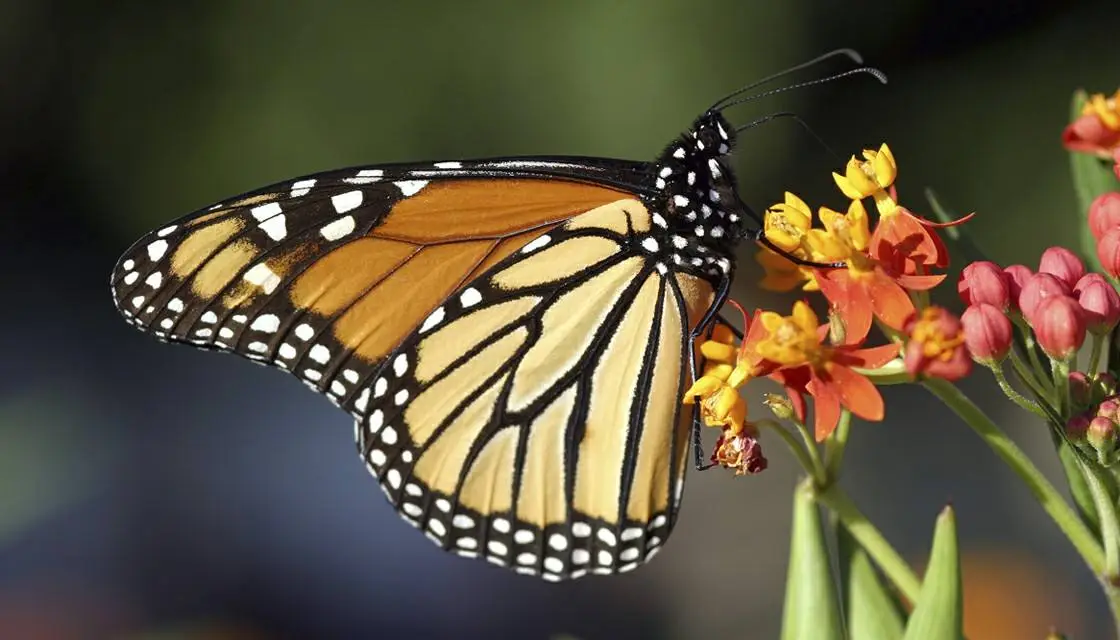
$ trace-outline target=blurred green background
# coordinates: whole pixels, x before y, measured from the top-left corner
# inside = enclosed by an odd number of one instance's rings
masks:
[[[650,159],[714,99],[751,80],[839,46],[854,46],[892,78],[886,88],[861,77],[740,106],[728,114],[739,123],[777,110],[794,110],[843,155],[887,140],[900,163],[903,202],[927,213],[921,190],[930,185],[956,211],[980,213],[971,226],[996,261],[1035,265],[1040,249],[1054,243],[1073,245],[1078,232],[1066,157],[1058,142],[1074,88],[1111,92],[1120,82],[1116,2],[904,0],[893,4],[826,0],[671,2],[228,2],[205,0],[173,2],[0,1],[0,262],[4,296],[0,393],[0,638],[380,638],[384,637],[543,638],[561,632],[584,638],[776,638],[780,619],[794,463],[775,441],[764,441],[772,468],[747,480],[716,472],[693,474],[673,541],[652,565],[625,576],[552,586],[440,553],[393,514],[354,455],[349,418],[286,377],[240,360],[160,345],[116,318],[106,284],[113,262],[132,240],[162,222],[235,193],[290,176],[354,164],[521,154],[575,154]],[[890,389],[887,423],[856,426],[843,480],[861,505],[903,552],[921,565],[936,511],[951,500],[961,523],[971,638],[1041,638],[1052,622],[1084,639],[1105,637],[1107,611],[1091,577],[1016,479],[961,425],[920,391]],[[838,163],[789,121],[742,134],[737,160],[743,198],[760,210],[793,189],[814,205],[842,205],[827,173]],[[966,383],[1057,480],[1044,426],[1003,404],[986,375]],[[735,296],[750,303],[787,305],[789,300],[759,293],[751,249],[743,247]]]

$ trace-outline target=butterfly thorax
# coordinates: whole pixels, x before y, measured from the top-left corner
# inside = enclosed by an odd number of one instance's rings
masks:
[[[734,130],[718,112],[708,112],[699,118],[690,130],[668,146],[655,164],[654,184],[664,202],[655,209],[667,212],[664,221],[654,215],[654,223],[666,229],[670,259],[677,265],[695,268],[717,278],[729,278],[733,263],[733,250],[742,236],[741,219],[742,206],[736,191],[734,177],[726,162],[734,143]]]

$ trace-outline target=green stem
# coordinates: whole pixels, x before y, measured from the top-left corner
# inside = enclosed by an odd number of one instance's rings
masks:
[[[808,470],[813,474],[814,481],[819,485],[827,484],[827,474],[813,435],[805,424],[800,420],[794,418],[790,420],[797,428],[804,443],[804,449],[807,453],[812,463],[812,467]]]
[[[1022,332],[1025,350],[1032,365],[1036,373],[1036,379],[1043,380],[1047,378],[1047,369],[1043,365],[1037,353],[1036,343],[1032,331],[1025,321],[1021,319],[1017,324]]]
[[[1044,387],[1044,382],[1045,378],[1039,378],[1025,362],[1015,349],[1011,349],[1010,353],[1012,364],[1020,380],[1029,387],[1036,396],[1049,400],[1050,396],[1050,390],[1048,386]]]
[[[825,486],[831,485],[838,480],[841,466],[850,432],[851,422],[851,412],[845,409],[841,414],[838,424],[834,432],[825,442]]]
[[[1086,482],[1099,517],[1101,536],[1103,540],[1105,559],[1103,580],[1107,588],[1113,584],[1120,575],[1120,525],[1117,521],[1117,514],[1115,505],[1106,487],[1098,475],[1098,471],[1079,459],[1075,458],[1078,466]]]
[[[1070,362],[1076,362],[1076,356],[1070,361],[1066,361],[1052,360],[1052,370],[1056,402],[1056,408],[1059,415],[1066,416],[1070,414],[1068,406],[1070,402],[1069,395],[1069,378]]]
[[[1022,408],[1044,419],[1048,417],[1047,415],[1036,402],[1028,399],[1020,394],[1012,387],[1008,381],[1001,365],[994,362],[988,365],[1001,389],[1010,399]]]
[[[907,600],[913,603],[917,602],[921,588],[921,582],[908,564],[886,540],[878,530],[859,510],[837,483],[817,493],[817,500],[831,510],[839,521]]]
[[[1092,334],[1092,345],[1090,358],[1086,373],[1091,376],[1097,372],[1103,352],[1103,347],[1109,334]]]
[[[1100,576],[1104,570],[1104,552],[1093,535],[1053,486],[1022,451],[1007,437],[1005,433],[966,396],[952,384],[940,379],[928,379],[922,384],[952,409],[1013,470],[1025,483],[1042,507],[1068,538],[1094,574]]]
[[[820,462],[819,457],[808,453],[805,446],[790,432],[777,422],[767,419],[756,421],[757,426],[767,428],[777,435],[786,443],[790,450],[801,465],[815,480],[824,480],[824,469]],[[815,453],[815,447],[810,449]]]

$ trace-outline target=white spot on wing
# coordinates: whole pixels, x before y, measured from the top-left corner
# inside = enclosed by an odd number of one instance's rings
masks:
[[[151,288],[156,289],[160,287],[162,283],[162,274],[158,271],[153,272],[146,278],[145,283],[151,287]]]
[[[330,352],[328,348],[321,344],[317,344],[312,347],[308,353],[308,357],[314,361],[325,365],[330,359]]]
[[[258,263],[247,270],[243,276],[244,280],[261,287],[265,294],[271,294],[280,283],[280,277],[275,273],[264,263]]]
[[[135,283],[138,279],[139,273],[135,271],[130,271],[132,272],[127,273],[123,280],[126,285],[131,285]]]
[[[279,357],[286,359],[293,359],[297,355],[297,351],[295,349],[291,344],[287,343],[282,343],[278,349],[278,353]]]
[[[150,260],[154,262],[162,258],[168,247],[168,241],[161,239],[154,241],[147,246],[147,250]]]
[[[121,266],[123,270],[132,270],[135,265],[135,261],[132,259],[128,259],[123,262]]]
[[[363,169],[358,172],[355,177],[344,179],[344,182],[355,184],[367,184],[379,181],[383,176],[384,172],[380,169]]]
[[[217,320],[217,314],[213,311],[207,311],[200,317],[200,321],[207,324],[214,324]]]
[[[283,240],[286,236],[287,232],[286,227],[286,217],[283,213],[274,217],[268,219],[260,224],[259,226],[272,240],[277,241]]]
[[[361,190],[354,190],[344,193],[335,195],[331,197],[332,204],[337,213],[341,214],[352,210],[360,206],[363,200],[363,194]]]
[[[290,196],[293,197],[301,197],[309,193],[311,187],[313,187],[316,183],[316,179],[309,179],[297,181],[292,184]]]
[[[419,329],[420,333],[424,333],[436,326],[443,320],[445,313],[444,308],[441,306],[434,310],[426,319]]]
[[[354,402],[354,407],[356,411],[361,412],[366,409],[368,402],[370,393],[369,388],[364,388]]]
[[[394,183],[401,191],[404,196],[408,197],[416,194],[428,184],[428,181],[422,180],[408,180],[404,181],[398,181]]]
[[[176,297],[171,299],[167,304],[167,309],[175,313],[178,313],[183,311],[185,307],[183,301],[179,298]]]
[[[249,328],[267,333],[274,333],[278,330],[280,323],[279,317],[274,314],[263,314],[254,319]]]
[[[251,215],[258,221],[263,221],[275,215],[282,213],[282,209],[279,203],[272,202],[254,207],[250,210]]]
[[[464,308],[469,307],[479,303],[482,299],[481,293],[475,288],[472,287],[465,290],[460,297],[460,302]]]
[[[406,355],[402,353],[395,358],[393,365],[394,373],[399,377],[404,375],[408,368],[408,360]]]
[[[434,163],[434,167],[442,169],[462,169],[462,163],[455,161],[448,161],[446,162],[440,162]]]
[[[521,250],[522,253],[530,253],[547,245],[551,239],[548,234],[544,234],[525,245]]]
[[[174,232],[178,228],[177,225],[171,225],[160,230],[156,233],[158,237],[165,237]]]
[[[335,241],[344,237],[354,231],[355,227],[355,219],[348,215],[325,225],[320,229],[320,233],[327,241]]]
[[[309,324],[303,323],[295,327],[294,334],[300,339],[305,341],[313,337],[315,332]]]

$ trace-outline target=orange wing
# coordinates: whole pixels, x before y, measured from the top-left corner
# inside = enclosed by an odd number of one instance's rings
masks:
[[[301,369],[301,378],[337,401],[346,395],[345,382],[367,377],[411,331],[460,286],[566,219],[629,195],[603,186],[551,179],[509,179],[387,180],[366,170],[345,178],[296,181],[266,188],[192,214],[139,240],[119,261],[110,282],[118,308],[134,325],[162,339],[230,351],[286,369]],[[344,360],[347,367],[339,377],[334,374]]]

